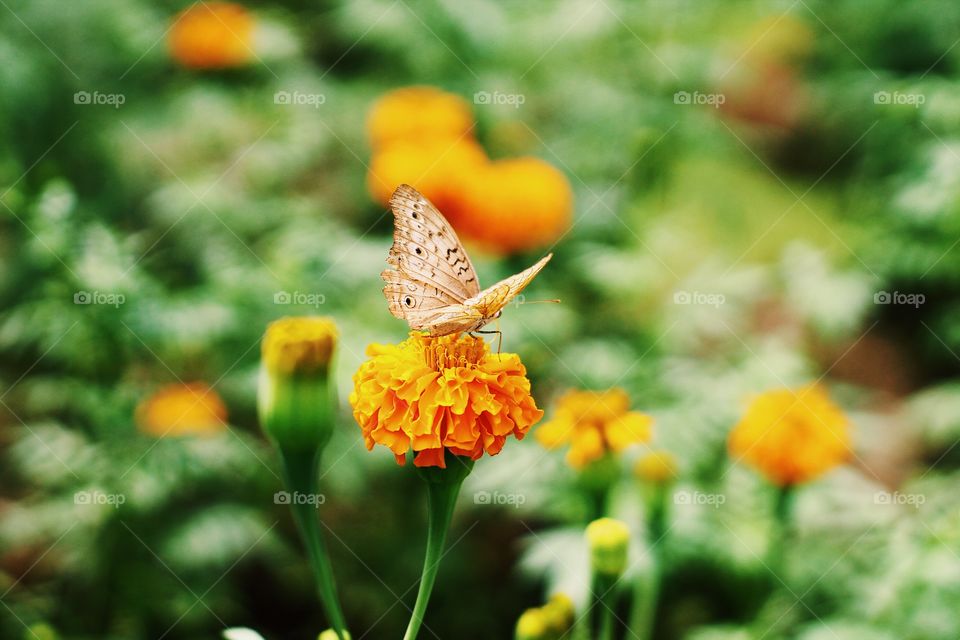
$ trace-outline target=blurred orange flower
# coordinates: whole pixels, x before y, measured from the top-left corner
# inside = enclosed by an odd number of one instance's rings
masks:
[[[136,412],[136,421],[139,428],[143,433],[156,437],[191,435],[213,435],[226,429],[227,410],[219,395],[202,381],[186,384],[171,384],[160,389],[138,406]]]
[[[756,468],[775,484],[785,486],[806,482],[845,462],[851,454],[850,427],[847,417],[831,400],[822,388],[814,384],[797,389],[780,389],[762,393],[753,400],[743,417],[730,433],[728,443],[729,453]]]
[[[400,141],[416,143],[441,140],[450,141],[469,137],[474,124],[471,108],[465,100],[459,96],[430,86],[412,86],[393,90],[383,95],[373,106],[367,120],[367,130],[373,149],[379,150],[390,144]]]
[[[376,102],[368,118],[367,129],[374,152],[367,176],[367,187],[373,198],[386,207],[395,188],[405,183],[413,186],[438,207],[464,240],[471,241],[494,253],[505,254],[526,251],[546,246],[560,238],[571,225],[573,202],[572,188],[564,174],[551,165],[537,158],[525,157],[490,162],[484,149],[473,137],[474,122],[470,107],[463,98],[432,87],[416,86],[390,91]]]
[[[228,2],[198,2],[188,7],[176,17],[168,36],[168,45],[172,57],[183,66],[198,69],[214,69],[234,67],[246,64],[253,55],[251,46],[254,27],[253,17],[243,6]]]
[[[401,184],[410,184],[427,197],[446,216],[456,213],[461,207],[462,195],[468,181],[488,162],[485,152],[477,142],[470,138],[458,139],[435,139],[397,142],[375,153],[371,162],[367,178],[368,189],[376,201],[386,206],[394,190]]]
[[[615,388],[605,391],[587,391],[571,390],[560,398],[553,419],[542,425],[536,432],[537,439],[544,446],[551,449],[570,443],[570,448],[566,457],[569,464],[576,468],[582,468],[588,464],[600,459],[609,452],[618,453],[630,445],[650,441],[653,417],[639,412],[629,411],[629,397],[623,389]]]
[[[492,162],[481,168],[465,182],[466,188],[461,195],[459,206],[451,208],[448,217],[458,232],[490,251],[497,253],[513,253],[542,247],[558,240],[570,226],[573,206],[573,195],[569,182],[562,172],[543,160],[531,157],[523,157]]]
[[[429,336],[412,331],[410,337],[397,345],[370,345],[367,350],[370,359],[363,363],[355,375],[350,401],[354,416],[361,428],[368,451],[378,443],[391,449],[400,465],[409,450],[416,452],[415,465],[445,467],[444,450],[476,460],[484,454],[498,454],[511,434],[520,440],[543,415],[530,394],[530,382],[520,358],[512,353],[491,354],[485,340],[467,335]]]

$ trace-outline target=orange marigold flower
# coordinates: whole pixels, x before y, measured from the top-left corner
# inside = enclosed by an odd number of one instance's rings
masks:
[[[245,65],[252,56],[252,40],[254,28],[253,16],[242,6],[228,2],[197,2],[178,14],[168,36],[169,49],[173,58],[185,67],[200,69],[215,69]]]
[[[847,460],[851,454],[850,425],[846,415],[831,400],[822,388],[814,384],[797,389],[781,389],[765,392],[756,397],[749,406],[746,413],[729,435],[728,446],[730,454],[758,469],[772,482],[781,486],[795,485],[813,479]]]
[[[615,388],[605,391],[570,391],[560,398],[553,419],[541,426],[536,433],[537,440],[547,448],[555,448],[570,443],[570,448],[567,454],[567,460],[574,468],[581,468],[611,452],[618,453],[630,445],[650,441],[653,418],[640,412],[629,411],[629,397],[623,389]]]
[[[199,381],[187,384],[171,384],[160,389],[138,406],[136,412],[136,419],[139,429],[148,435],[156,437],[192,435],[213,435],[226,429],[227,409],[220,397],[211,387]]]
[[[474,119],[469,105],[462,97],[430,86],[410,86],[387,92],[373,106],[367,119],[367,128],[372,147],[376,150],[398,141],[419,143],[434,140],[453,140],[468,137],[474,125]]]
[[[476,460],[485,452],[491,456],[499,453],[510,434],[520,440],[543,415],[531,395],[525,368],[517,355],[509,353],[491,354],[485,340],[467,335],[430,336],[412,331],[410,337],[397,345],[371,344],[366,351],[370,357],[355,374],[350,401],[354,416],[361,428],[368,451],[378,444],[386,446],[395,454],[398,463],[403,464],[407,451],[416,451],[415,465],[445,467],[444,450]]]
[[[392,144],[374,154],[367,175],[367,184],[372,197],[386,207],[394,190],[401,184],[410,184],[436,205],[445,216],[455,215],[460,208],[461,196],[469,180],[487,164],[488,159],[482,147],[475,141],[469,138],[458,139],[428,140],[417,142],[405,141]]]
[[[548,245],[561,237],[571,224],[573,201],[572,189],[565,175],[547,162],[532,156],[492,162],[482,167],[465,182],[466,189],[459,195],[459,205],[444,212],[460,234],[492,252],[506,254],[530,250]]]

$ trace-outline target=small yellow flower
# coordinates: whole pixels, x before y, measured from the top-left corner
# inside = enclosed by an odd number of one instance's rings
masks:
[[[172,57],[183,66],[198,69],[214,69],[240,66],[247,63],[253,55],[251,48],[254,26],[254,19],[243,6],[229,2],[197,2],[178,14],[169,32],[168,43]]]
[[[412,331],[410,337],[397,345],[370,345],[367,350],[370,359],[363,363],[354,377],[354,390],[349,399],[369,451],[377,444],[388,447],[402,465],[408,451],[416,451],[415,465],[445,467],[444,451],[476,460],[484,454],[497,455],[510,434],[520,440],[543,415],[530,394],[530,382],[519,356],[509,353],[491,354],[485,340],[467,335],[429,336]]]
[[[155,437],[193,435],[212,435],[226,430],[227,409],[218,394],[203,382],[194,382],[187,384],[173,384],[163,387],[139,405],[136,411],[136,421],[140,430],[144,433]]]
[[[845,414],[831,400],[822,388],[814,384],[797,389],[781,389],[765,392],[755,398],[740,421],[730,433],[728,443],[730,455],[753,466],[775,484],[785,486],[806,482],[847,461],[851,455],[850,424]]]
[[[335,630],[331,629],[327,629],[319,634],[317,640],[341,640],[340,636],[339,636]],[[343,640],[351,640],[351,635],[347,632],[343,632]]]
[[[420,143],[437,140],[449,141],[467,137],[475,124],[469,103],[460,96],[429,86],[412,86],[393,90],[383,95],[373,106],[367,119],[367,130],[372,146],[376,151],[396,142]]]
[[[634,473],[640,479],[655,484],[661,484],[669,482],[676,478],[677,472],[677,462],[674,455],[666,451],[652,451],[639,458],[636,463],[634,469]]]
[[[332,355],[336,345],[338,335],[336,326],[332,319],[321,317],[288,317],[273,322],[268,327],[261,345],[263,364],[270,373],[290,375],[296,373],[308,373],[328,369]]]
[[[640,412],[629,411],[629,397],[623,389],[615,388],[605,391],[570,391],[560,398],[553,419],[541,426],[536,433],[537,440],[546,448],[556,448],[569,442],[570,448],[567,454],[567,460],[574,468],[581,468],[601,458],[609,452],[618,453],[630,445],[650,441],[653,418]]]
[[[586,528],[586,535],[589,545],[591,557],[591,565],[594,571],[600,574],[616,577],[622,574],[626,570],[630,535],[629,528],[621,521],[607,517],[592,521]]]

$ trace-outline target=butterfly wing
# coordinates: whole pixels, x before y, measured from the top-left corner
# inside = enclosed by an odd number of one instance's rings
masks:
[[[467,326],[476,320],[470,317],[476,312],[462,306],[462,302],[480,292],[475,270],[458,237],[444,217],[424,196],[408,185],[400,185],[391,197],[390,204],[394,217],[394,241],[386,261],[391,266],[380,274],[386,284],[384,291],[391,313],[396,317],[406,320],[413,329],[435,332],[441,325],[455,327],[446,333],[453,333],[459,325]]]
[[[480,319],[477,310],[455,301],[439,290],[394,269],[387,269],[381,274],[386,284],[384,291],[390,311],[395,317],[406,320],[413,330],[427,331],[434,335],[441,335],[468,330]]]
[[[552,257],[552,253],[545,256],[532,266],[489,287],[464,302],[464,306],[474,308],[486,322],[492,319],[533,280],[536,275],[542,270]]]

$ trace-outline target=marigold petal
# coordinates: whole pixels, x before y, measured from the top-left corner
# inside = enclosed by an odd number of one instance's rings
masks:
[[[549,449],[558,447],[570,441],[573,436],[574,423],[571,421],[562,417],[558,417],[541,425],[536,431],[535,435],[538,441],[545,447]]]
[[[606,439],[611,449],[618,452],[631,445],[649,441],[651,436],[653,417],[637,412],[629,412],[610,421],[606,426]]]
[[[445,453],[443,448],[421,450],[414,459],[415,466],[420,467],[427,467],[434,466],[442,468],[446,468],[445,461]]]
[[[464,335],[433,337],[414,332],[409,339],[397,345],[370,345],[367,350],[370,359],[361,365],[354,377],[354,391],[349,395],[355,418],[363,433],[365,443],[369,449],[375,444],[387,445],[397,456],[411,449],[418,453],[414,462],[419,466],[442,466],[444,450],[476,459],[486,452],[492,455],[501,451],[508,434],[520,438],[543,416],[530,395],[530,386],[518,357],[514,353],[491,357],[487,345],[479,338]]]

